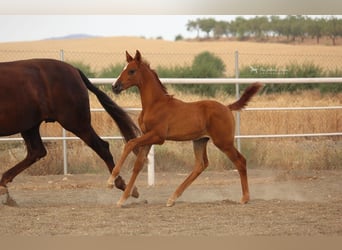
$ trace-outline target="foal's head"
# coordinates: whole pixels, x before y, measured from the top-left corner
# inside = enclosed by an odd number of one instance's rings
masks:
[[[149,64],[143,61],[140,53],[137,49],[134,59],[126,50],[126,60],[128,64],[126,66],[112,87],[114,93],[118,94],[122,91],[127,89],[133,86],[141,87],[144,82],[151,80],[159,82],[164,92],[166,93],[166,88],[161,83],[156,73],[151,68],[150,70]],[[147,74],[143,75],[143,70],[148,70],[151,74],[147,75]],[[147,79],[147,77],[151,77],[151,79]]]

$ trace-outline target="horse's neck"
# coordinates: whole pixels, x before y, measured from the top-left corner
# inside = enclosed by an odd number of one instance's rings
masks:
[[[140,91],[142,106],[143,109],[147,109],[154,105],[158,102],[165,100],[169,97],[168,96],[165,92],[160,84],[153,74],[153,73],[149,72],[145,74],[144,81],[139,89]]]

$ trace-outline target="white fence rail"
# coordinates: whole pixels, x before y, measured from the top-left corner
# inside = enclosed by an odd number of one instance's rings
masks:
[[[250,84],[256,82],[260,82],[266,84],[286,84],[290,83],[293,84],[314,83],[312,84],[325,83],[327,84],[332,83],[342,83],[342,77],[323,77],[318,78],[162,78],[160,79],[163,84]],[[116,81],[116,78],[90,78],[90,81],[95,84],[111,84]]]
[[[290,83],[292,84],[315,83],[313,84],[323,83],[327,84],[334,83],[342,83],[342,77],[328,77],[324,78],[247,78],[242,79],[240,78],[167,78],[160,78],[161,82],[165,84],[235,84],[237,91],[239,88],[239,84],[250,84],[256,82],[260,82],[266,84],[286,84]],[[299,134],[280,134],[258,135],[240,135],[240,118],[237,116],[236,136],[238,147],[240,147],[240,139],[257,138],[275,138],[298,137],[332,136],[342,136],[342,131],[338,131],[331,133],[321,133]],[[313,110],[336,109],[342,109],[342,106],[327,106],[323,107],[281,107],[259,108],[246,108],[245,111],[255,111],[259,110],[268,111],[277,111],[300,110]],[[62,136],[58,137],[42,137],[43,141],[59,140],[63,140],[63,150],[64,174],[67,174],[67,155],[66,140],[77,140],[80,138],[76,137],[67,136],[64,130]],[[149,156],[148,175],[148,185],[154,185],[154,150],[152,146]],[[113,78],[91,78],[90,81],[95,84],[112,84],[117,79]],[[11,141],[22,141],[22,138],[18,137],[15,138],[11,137],[2,137],[0,141],[6,142]],[[120,136],[101,136],[102,139],[109,140],[116,140],[123,138]],[[91,109],[91,112],[104,112],[103,108],[98,109]],[[140,108],[128,108],[125,110],[134,111],[140,111]],[[238,96],[238,91],[237,92],[237,98]]]

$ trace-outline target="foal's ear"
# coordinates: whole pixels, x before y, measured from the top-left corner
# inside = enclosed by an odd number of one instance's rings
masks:
[[[133,60],[133,58],[126,50],[126,59],[127,63],[128,63]]]
[[[140,50],[136,50],[136,54],[135,55],[134,60],[139,63],[141,62],[141,55],[139,51]]]

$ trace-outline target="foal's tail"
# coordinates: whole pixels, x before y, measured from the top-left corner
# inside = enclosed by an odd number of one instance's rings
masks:
[[[117,124],[121,133],[125,139],[126,142],[140,135],[140,131],[128,114],[120,107],[114,102],[102,91],[91,83],[81,70],[77,69],[80,75],[87,88],[96,95],[99,101],[105,109]]]
[[[240,99],[233,103],[228,105],[228,108],[233,111],[234,110],[238,111],[239,110],[240,110],[246,106],[252,97],[252,96],[256,94],[261,87],[264,85],[260,84],[262,83],[256,82],[246,88]]]

